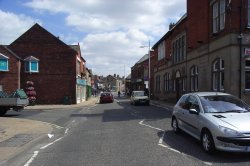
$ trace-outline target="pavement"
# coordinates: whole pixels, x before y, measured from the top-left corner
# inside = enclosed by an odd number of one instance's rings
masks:
[[[48,137],[48,134],[52,132],[54,126],[55,125],[44,122],[20,118],[0,117],[0,166],[4,163],[9,159],[15,156],[20,153],[26,149],[28,149],[31,144],[32,146],[32,143],[36,142],[46,137]],[[98,98],[97,97],[93,97],[88,100],[79,104],[65,105],[41,105],[29,106],[25,107],[25,110],[37,110],[50,111],[55,109],[66,108],[78,108],[85,106],[89,106],[93,105],[98,102]]]
[[[25,149],[26,149],[35,142],[49,136],[47,135],[53,131],[53,124],[51,124],[39,121],[25,119],[5,117],[0,117],[0,165],[9,159],[20,153]],[[48,111],[56,109],[64,108],[79,108],[85,106],[90,106],[98,103],[98,97],[93,97],[88,100],[79,104],[65,105],[39,105],[29,106],[25,107],[25,110],[39,110]],[[174,104],[161,101],[151,100],[151,104],[153,105],[170,109],[172,108]]]

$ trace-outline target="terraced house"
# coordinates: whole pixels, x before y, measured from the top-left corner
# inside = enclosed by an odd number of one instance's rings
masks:
[[[0,60],[1,64],[0,71],[0,86],[3,91],[13,91],[18,88],[26,89],[26,81],[33,81],[37,96],[36,102],[40,104],[61,104],[66,102],[68,104],[74,104],[82,102],[86,100],[86,90],[87,84],[85,61],[81,54],[80,47],[79,45],[68,45],[63,42],[57,37],[53,35],[37,23],[9,45],[0,47]]]
[[[237,96],[250,103],[250,0],[205,0],[201,1],[187,0],[187,12],[177,23],[170,23],[169,30],[152,48],[155,56],[151,58],[151,67],[153,71],[150,75],[153,79],[151,91],[153,93],[153,97],[160,100],[175,101],[184,93],[196,91],[217,91],[229,93]]]

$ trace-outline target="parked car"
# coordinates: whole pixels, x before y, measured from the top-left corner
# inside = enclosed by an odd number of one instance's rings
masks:
[[[110,92],[104,92],[100,94],[100,103],[112,103],[114,100],[113,94]]]
[[[131,104],[135,104],[133,105],[140,104],[144,104],[149,105],[150,101],[149,98],[144,91],[132,91],[130,99],[131,100]]]
[[[0,91],[0,116],[4,116],[5,115],[7,111],[11,110],[11,109],[18,112],[18,111],[22,111],[29,103],[28,97],[24,91],[23,89],[18,89],[14,91],[14,92],[9,95],[6,93],[2,91]]]
[[[244,102],[236,97],[229,94],[224,93],[210,92],[199,92],[193,93],[186,94],[182,96],[174,107],[172,117],[172,126],[173,130],[177,133],[181,130],[189,134],[195,138],[201,141],[202,146],[205,151],[210,153],[216,150],[228,151],[241,152],[250,152],[250,107]]]

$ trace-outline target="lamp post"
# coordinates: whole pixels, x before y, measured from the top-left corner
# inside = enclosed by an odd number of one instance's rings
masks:
[[[148,86],[149,100],[151,95],[150,86],[151,72],[151,71],[150,67],[151,69],[150,65],[151,67],[151,63],[150,58],[151,60],[150,51],[151,51],[150,46],[150,39],[148,42],[148,46],[140,46],[140,48],[143,48],[148,47],[148,58],[149,56],[148,61],[149,64],[148,71],[149,69],[148,74]]]

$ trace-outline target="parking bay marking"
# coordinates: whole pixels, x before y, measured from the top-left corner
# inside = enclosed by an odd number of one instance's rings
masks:
[[[175,152],[184,156],[191,157],[193,156],[190,156],[177,150],[172,148],[168,146],[163,144],[163,140],[165,136],[165,131],[159,128],[154,127],[147,124],[144,124],[145,119],[141,121],[140,120],[139,124],[159,131],[164,131],[164,132],[160,139],[159,138],[158,146],[160,146],[169,150]],[[209,166],[213,165],[212,163],[208,162],[201,161],[206,165],[210,165]]]
[[[163,140],[165,136],[165,131],[164,133],[160,139],[158,143],[158,145],[167,149],[171,151],[175,152],[184,156],[190,157],[193,158],[193,157],[179,151],[168,146],[163,144]],[[210,165],[208,166],[214,165],[212,163],[208,162],[201,161],[206,165]]]
[[[159,131],[165,131],[159,128],[154,127],[143,123],[145,120],[143,120],[139,122],[139,124],[150,128],[155,129]]]

